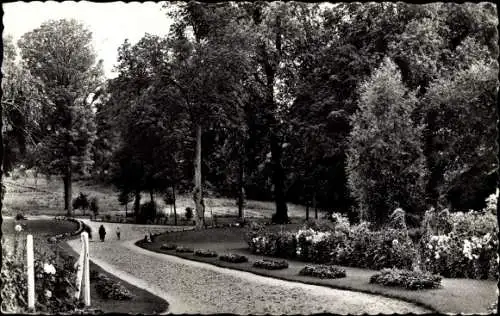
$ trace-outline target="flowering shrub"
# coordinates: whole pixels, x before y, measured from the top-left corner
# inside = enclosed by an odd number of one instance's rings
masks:
[[[440,287],[441,277],[437,275],[433,275],[429,273],[418,271],[405,270],[395,269],[383,269],[381,272],[374,275],[370,278],[370,283],[380,284],[386,286],[396,286],[401,287],[412,290],[427,289],[436,288]]]
[[[429,271],[440,274],[446,277],[453,277],[458,278],[462,277],[480,279],[496,279],[498,275],[498,263],[496,262],[498,242],[496,219],[493,214],[486,212],[473,212],[466,213],[460,212],[450,214],[446,219],[452,228],[449,233],[438,235],[432,235],[426,238],[422,242],[421,252],[423,260],[423,266]]]
[[[195,256],[204,257],[216,257],[218,256],[216,252],[209,250],[201,249],[197,249],[199,250],[195,250],[194,253]]]
[[[239,263],[248,262],[248,258],[247,257],[243,255],[233,254],[230,254],[226,255],[222,255],[218,258],[222,261],[224,261],[234,263]]]
[[[105,299],[120,300],[129,300],[133,298],[133,295],[120,283],[112,280],[105,275],[99,274],[97,278],[96,291],[101,297]]]
[[[280,261],[275,260],[263,259],[264,260],[259,260],[255,261],[253,265],[254,267],[261,268],[269,270],[275,270],[288,268],[288,262],[284,260],[278,260]]]
[[[300,275],[304,275],[316,277],[323,279],[325,278],[329,279],[346,277],[346,274],[345,269],[340,268],[332,265],[326,265],[312,266],[306,265],[299,273]]]

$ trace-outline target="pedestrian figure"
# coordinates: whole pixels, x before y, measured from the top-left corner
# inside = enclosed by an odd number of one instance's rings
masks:
[[[105,237],[106,233],[106,231],[103,225],[101,225],[99,229],[99,233],[101,241],[104,242]]]
[[[118,225],[116,231],[117,239],[120,240],[120,232],[121,234],[120,229]]]

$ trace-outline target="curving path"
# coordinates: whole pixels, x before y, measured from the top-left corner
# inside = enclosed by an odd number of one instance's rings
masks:
[[[92,228],[94,239],[90,244],[90,255],[92,261],[107,271],[128,282],[151,292],[167,300],[170,304],[169,313],[198,313],[202,314],[221,313],[246,314],[307,314],[325,312],[341,314],[357,314],[428,313],[428,310],[403,301],[367,294],[268,278],[249,273],[223,268],[148,251],[134,245],[135,241],[144,237],[149,228],[153,232],[161,232],[166,230],[165,226],[143,226],[139,225],[106,223],[107,239],[104,243],[96,240],[98,227],[102,224],[83,219],[83,221]],[[80,251],[80,240],[73,240],[68,242],[75,251]],[[122,240],[116,240],[115,228],[120,226]],[[180,229],[174,227],[168,229]]]

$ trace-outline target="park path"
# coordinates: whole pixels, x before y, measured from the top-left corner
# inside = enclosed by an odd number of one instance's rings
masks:
[[[102,223],[94,222],[84,219],[83,221],[92,228],[94,240],[90,244],[90,255],[93,262],[109,272],[126,281],[165,299],[170,303],[169,313],[198,313],[203,314],[222,313],[245,314],[306,314],[326,312],[341,314],[358,314],[427,313],[427,310],[412,304],[394,299],[361,293],[268,278],[245,272],[217,267],[211,265],[153,252],[138,247],[133,244],[148,232],[159,232],[182,229],[181,227],[150,226],[126,224],[103,223],[108,233],[105,243],[98,241],[97,230]],[[80,241],[76,239],[68,242],[75,251],[80,251]],[[121,241],[117,240],[115,230],[119,224],[121,232]]]

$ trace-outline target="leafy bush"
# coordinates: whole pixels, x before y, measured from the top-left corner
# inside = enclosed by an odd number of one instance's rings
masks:
[[[193,249],[188,247],[179,246],[176,248],[176,252],[181,253],[193,253],[194,251]]]
[[[105,299],[120,300],[129,300],[133,298],[132,294],[120,283],[112,280],[103,274],[99,274],[97,278],[96,291],[101,297]]]
[[[165,250],[175,250],[177,247],[177,245],[173,244],[162,244],[160,248],[160,249]]]
[[[280,260],[278,261],[276,260],[265,259],[261,260],[258,260],[254,262],[253,266],[259,268],[261,268],[269,270],[275,270],[288,268],[288,262],[284,260]]]
[[[148,202],[141,204],[138,219],[139,223],[146,223],[149,221],[153,221],[156,217],[158,207],[156,203],[157,202],[149,201]]]
[[[111,220],[111,215],[110,214],[106,214],[105,216],[104,214],[104,219],[105,221],[110,222]]]
[[[327,278],[328,279],[341,278],[346,277],[346,270],[333,265],[326,265],[312,266],[306,265],[299,273],[300,275],[304,275],[316,277],[323,279]]]
[[[226,254],[228,255],[223,255],[219,256],[220,261],[224,261],[234,263],[239,263],[248,262],[248,258],[246,256],[237,254]]]
[[[215,252],[210,250],[201,249],[197,249],[199,250],[195,250],[194,253],[195,256],[204,257],[216,257],[219,255]]]
[[[185,217],[187,221],[190,221],[193,217],[193,209],[190,207],[186,207],[185,212]]]
[[[441,279],[442,279],[439,275],[435,275],[425,272],[395,269],[384,269],[380,272],[370,277],[370,283],[380,284],[386,286],[394,286],[401,287],[412,290],[439,288],[441,283]]]
[[[72,205],[74,210],[80,209],[85,210],[89,208],[90,204],[89,200],[88,199],[88,195],[81,192],[77,198],[73,199]]]
[[[19,221],[20,220],[25,220],[27,219],[25,215],[21,213],[17,213],[15,217],[15,220]]]

